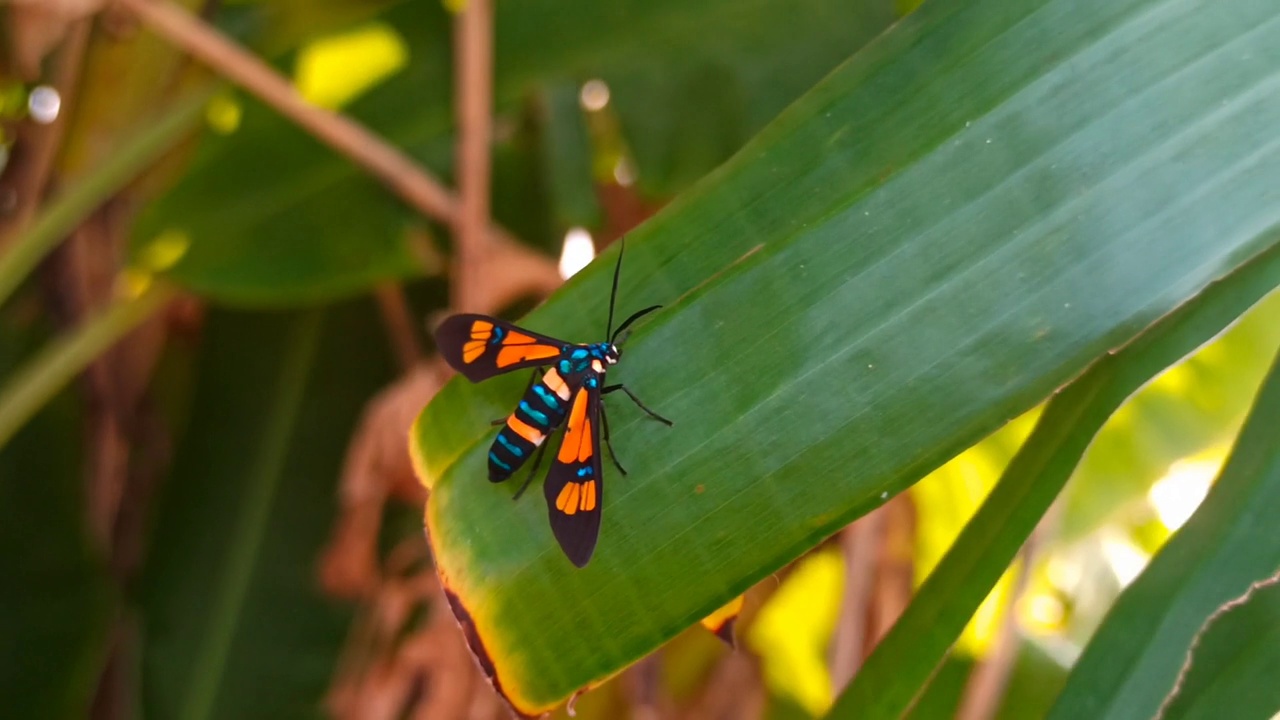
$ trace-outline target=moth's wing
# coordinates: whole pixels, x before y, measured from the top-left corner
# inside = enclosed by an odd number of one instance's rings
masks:
[[[601,397],[599,386],[588,382],[580,386],[573,397],[560,446],[544,484],[544,489],[552,531],[565,554],[578,568],[584,567],[591,558],[598,539],[603,501],[599,425],[599,405]]]
[[[459,314],[448,317],[437,329],[435,335],[437,347],[444,358],[453,368],[475,383],[517,369],[546,365],[559,356],[567,343],[523,329],[497,318],[475,314]]]

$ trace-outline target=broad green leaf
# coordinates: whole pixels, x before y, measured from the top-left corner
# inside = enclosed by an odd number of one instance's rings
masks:
[[[627,0],[605,3],[582,0],[523,0],[496,4],[494,93],[501,124],[509,124],[526,98],[548,84],[600,77],[609,82],[615,110],[631,143],[642,186],[654,193],[672,194],[712,169],[836,64],[892,22],[891,0],[715,0],[692,3],[682,0]],[[244,101],[238,128],[230,135],[206,137],[189,175],[165,198],[146,210],[130,242],[135,259],[159,238],[182,237],[189,249],[170,271],[176,282],[227,303],[280,305],[355,293],[381,280],[419,275],[424,272],[411,240],[422,221],[364,173],[256,102]],[[407,2],[378,18],[404,37],[409,53],[406,67],[344,109],[446,180],[451,175],[453,122],[450,18],[437,2]],[[495,173],[493,192],[495,217],[520,233],[527,232],[525,218],[507,211],[544,200],[549,191],[536,182]]]
[[[1122,594],[1076,664],[1049,718],[1128,718],[1154,716],[1174,684],[1196,632],[1219,606],[1243,594],[1254,581],[1272,576],[1280,566],[1280,533],[1275,532],[1274,509],[1280,506],[1280,446],[1275,441],[1275,429],[1280,421],[1280,359],[1278,355],[1226,465],[1198,512],[1164,546],[1140,577]]]
[[[107,650],[115,599],[105,562],[87,536],[81,429],[83,422],[75,394],[64,391],[31,420],[0,452],[0,578],[0,697],[4,698],[4,715],[27,718],[79,718],[87,716]],[[24,303],[34,298],[19,295],[17,303],[0,316],[0,377],[10,371],[50,336],[47,330],[19,317],[36,317]]]
[[[1162,710],[1160,717],[1164,720],[1220,717],[1227,708],[1233,718],[1267,720],[1280,711],[1280,685],[1274,681],[1280,674],[1280,576],[1275,576],[1255,586],[1244,596],[1224,606],[1212,616],[1195,640],[1170,702]]]
[[[513,504],[511,487],[494,487],[483,478],[491,419],[509,412],[525,375],[472,386],[458,379],[444,388],[416,423],[412,441],[419,469],[432,491],[426,518],[435,557],[505,695],[521,712],[535,713],[616,672],[1046,396],[1238,265],[1274,245],[1280,213],[1280,147],[1272,130],[1280,118],[1280,8],[1268,0],[1235,0],[1214,4],[1100,0],[940,0],[928,3],[837,69],[715,173],[629,237],[619,297],[623,310],[662,301],[668,307],[639,326],[612,375],[677,424],[667,429],[610,396],[614,444],[631,474],[607,473],[600,545],[589,567],[576,571],[554,544],[537,491]],[[525,320],[531,328],[576,341],[599,339],[615,254],[609,252]]]
[[[1157,322],[1128,346],[1102,358],[1058,394],[1047,405],[1031,435],[1006,468],[1000,480],[944,558],[838,700],[829,718],[899,718],[908,708],[973,615],[1061,491],[1101,427],[1130,395],[1174,362],[1196,350],[1280,283],[1280,245],[1268,251]]]
[[[195,415],[182,440],[160,501],[142,586],[143,646],[141,672],[145,715],[166,718],[318,716],[350,619],[349,611],[322,596],[315,574],[316,563],[336,516],[336,485],[347,441],[366,398],[392,374],[376,314],[363,304],[301,314],[256,315],[215,312],[208,318],[196,370]]]

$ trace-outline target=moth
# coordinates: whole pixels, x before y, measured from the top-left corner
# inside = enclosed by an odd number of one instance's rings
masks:
[[[504,420],[488,454],[489,480],[497,483],[508,479],[537,453],[529,476],[514,497],[518,498],[534,477],[546,450],[548,436],[564,425],[564,433],[543,487],[552,530],[564,553],[579,569],[591,559],[598,540],[603,500],[601,437],[616,468],[625,475],[611,444],[603,396],[620,390],[651,417],[670,426],[674,423],[650,409],[623,384],[605,385],[606,370],[620,361],[619,337],[638,319],[661,308],[658,304],[635,312],[613,330],[613,319],[622,259],[621,247],[613,278],[605,341],[578,345],[530,331],[497,318],[476,314],[457,314],[446,319],[435,332],[436,344],[447,363],[474,383],[523,368],[535,368],[529,385],[514,411]]]

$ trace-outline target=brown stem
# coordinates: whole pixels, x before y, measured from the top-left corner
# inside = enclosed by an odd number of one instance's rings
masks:
[[[374,287],[374,295],[383,321],[402,372],[406,372],[413,368],[422,359],[422,350],[416,334],[412,313],[402,287],[394,283],[384,283]]]
[[[484,281],[483,266],[486,255],[490,205],[489,200],[491,173],[490,146],[492,119],[493,42],[492,37],[493,12],[490,0],[469,0],[455,22],[455,90],[459,138],[457,148],[458,181],[461,207],[455,219],[454,232],[456,243],[452,292],[454,309],[475,310],[478,292]]]

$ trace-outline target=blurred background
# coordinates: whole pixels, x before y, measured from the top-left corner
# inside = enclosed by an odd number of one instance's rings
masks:
[[[504,718],[507,711],[477,669],[441,596],[422,531],[423,492],[409,466],[404,433],[449,373],[434,357],[427,330],[448,308],[519,316],[606,247],[707,174],[838,63],[914,8],[910,2],[639,2],[284,0],[214,2],[39,0],[0,5],[6,50],[0,63],[0,628],[0,691],[9,717],[175,717]],[[1042,715],[1110,604],[1207,494],[1280,341],[1280,299],[1273,297],[1131,399],[1096,439],[1063,495],[978,613],[914,709],[914,717],[1012,718]],[[821,716],[979,505],[1035,421],[1029,412],[747,593],[736,653],[697,627],[576,702],[578,718],[807,718]]]

